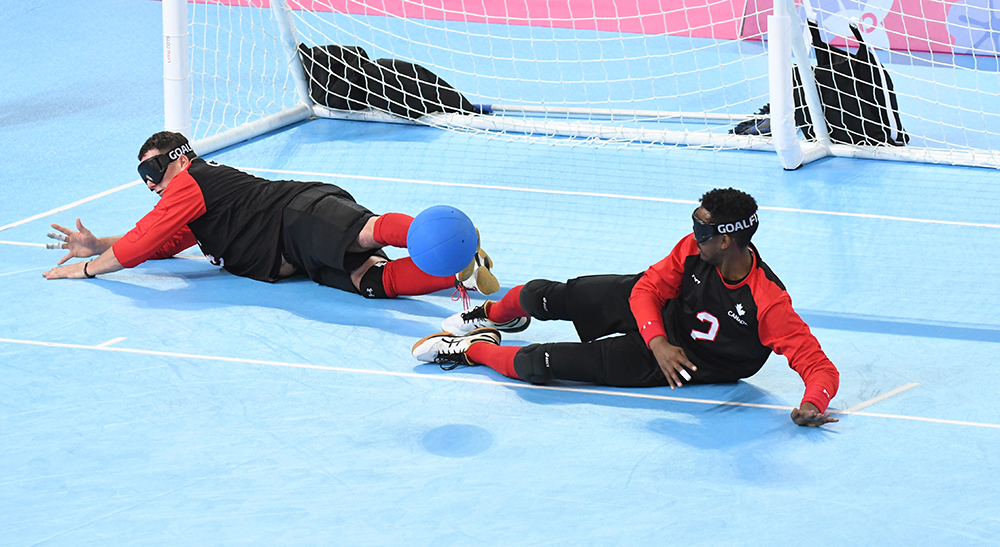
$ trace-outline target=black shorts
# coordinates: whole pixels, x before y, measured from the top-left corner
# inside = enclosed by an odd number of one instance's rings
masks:
[[[387,257],[379,248],[362,252],[347,252],[348,247],[357,240],[359,234],[368,220],[376,215],[366,208],[358,204],[348,192],[335,185],[324,184],[309,188],[296,196],[284,208],[282,222],[282,253],[286,260],[318,283],[350,292],[359,292],[350,279],[350,274],[372,256]]]

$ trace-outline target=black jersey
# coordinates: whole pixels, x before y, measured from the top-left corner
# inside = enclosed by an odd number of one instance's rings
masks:
[[[665,335],[670,343],[683,349],[687,357],[698,369],[698,380],[705,382],[724,382],[749,377],[758,371],[773,351],[785,356],[793,369],[801,375],[806,385],[805,400],[812,402],[820,409],[825,409],[839,386],[839,374],[805,324],[793,309],[785,288],[752,245],[753,263],[750,273],[737,284],[727,283],[717,268],[702,260],[694,236],[688,235],[677,244],[669,256],[649,268],[633,288],[630,304],[641,333],[647,344],[656,336]]]
[[[236,275],[267,281],[275,280],[281,263],[280,241],[283,210],[290,200],[308,188],[322,184],[317,182],[273,181],[254,176],[231,167],[197,158],[172,179],[154,209],[140,220],[133,229],[115,243],[113,249],[117,259],[124,267],[133,267],[148,259],[170,256],[197,241],[202,251],[215,264]]]
[[[317,183],[267,180],[215,162],[207,162],[199,158],[192,161],[188,173],[201,189],[207,212],[188,224],[204,253],[215,263],[233,274],[266,281],[275,279],[280,265],[280,240],[283,209],[293,197]]]

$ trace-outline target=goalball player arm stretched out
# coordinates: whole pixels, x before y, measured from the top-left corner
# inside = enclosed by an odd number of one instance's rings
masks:
[[[70,252],[58,262],[56,267],[42,274],[48,279],[73,279],[92,278],[98,275],[136,266],[149,259],[168,258],[198,242],[186,224],[205,213],[205,203],[200,191],[193,181],[178,177],[177,184],[170,184],[176,175],[186,169],[190,163],[184,155],[177,161],[171,162],[164,170],[159,182],[147,181],[147,187],[160,196],[160,202],[147,214],[126,235],[98,238],[77,220],[78,232],[53,224],[64,235],[52,234],[48,236],[65,241],[61,246]],[[91,261],[59,266],[72,257],[88,257],[99,253],[99,257]],[[157,155],[158,150],[150,150],[143,159]]]
[[[48,237],[63,242],[48,245],[48,247],[65,249],[69,252],[56,263],[59,267],[71,258],[86,258],[101,255],[96,259],[87,263],[81,262],[51,269],[43,274],[47,279],[60,279],[65,278],[74,279],[91,278],[99,274],[110,273],[125,268],[111,249],[123,236],[108,236],[98,238],[77,219],[77,231],[55,224],[50,225],[61,233],[49,233]],[[153,259],[169,258],[197,243],[193,235],[186,227],[179,231],[148,258]],[[87,265],[87,272],[83,271],[83,265]]]

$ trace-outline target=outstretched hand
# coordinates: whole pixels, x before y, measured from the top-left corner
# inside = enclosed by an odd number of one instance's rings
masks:
[[[104,252],[98,239],[91,231],[84,227],[79,217],[76,221],[77,231],[55,224],[50,226],[62,233],[48,233],[47,237],[63,242],[59,243],[48,244],[46,248],[59,249],[57,248],[67,249],[69,252],[57,262],[57,266],[63,264],[71,258],[76,257],[87,258]]]
[[[698,368],[688,360],[682,348],[670,344],[664,336],[656,336],[650,341],[649,346],[655,357],[671,388],[683,386],[681,379],[691,381],[691,376],[687,369],[694,371]]]
[[[817,407],[813,404],[808,402],[803,402],[800,408],[793,408],[790,416],[794,423],[801,426],[818,427],[827,423],[838,422],[839,419],[831,417],[830,413],[821,413]]]
[[[77,262],[63,266],[57,266],[43,273],[44,277],[49,280],[56,279],[83,279],[88,277],[84,272],[84,266],[89,263],[83,262]]]

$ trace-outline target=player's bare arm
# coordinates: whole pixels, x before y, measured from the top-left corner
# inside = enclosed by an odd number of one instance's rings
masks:
[[[682,348],[673,345],[663,336],[656,336],[650,341],[649,346],[666,378],[672,390],[683,385],[682,380],[691,380],[688,370],[694,371],[698,368],[688,360]]]

